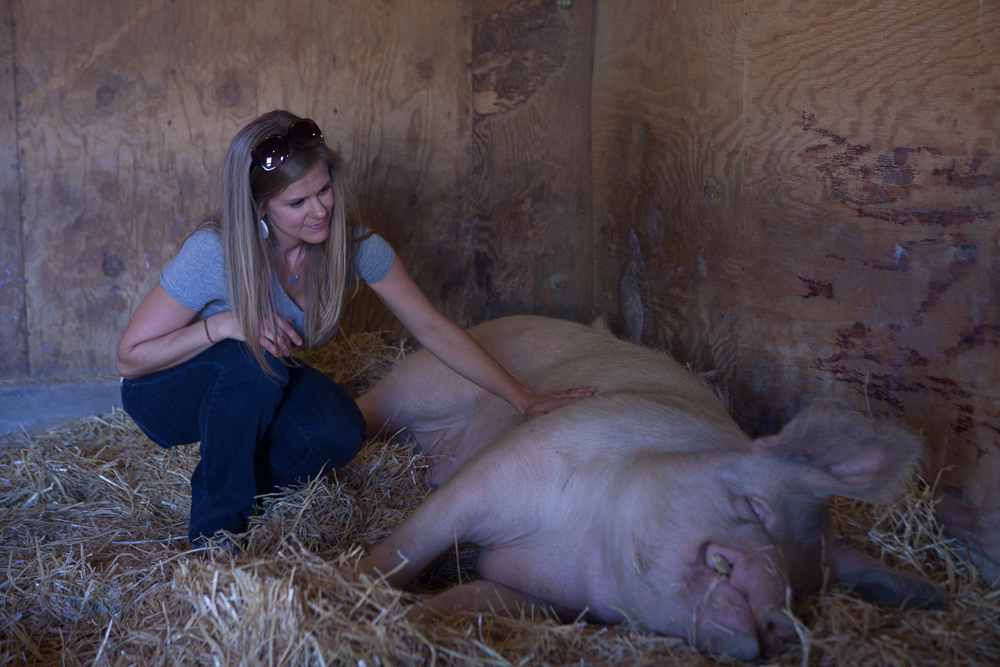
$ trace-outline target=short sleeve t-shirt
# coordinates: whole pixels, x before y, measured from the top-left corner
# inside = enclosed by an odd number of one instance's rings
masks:
[[[160,277],[160,283],[170,296],[182,305],[198,312],[197,319],[203,319],[216,313],[232,310],[228,300],[228,280],[224,262],[224,255],[220,237],[211,228],[202,228],[193,233],[185,242],[175,258],[166,266]],[[349,281],[362,280],[368,284],[376,283],[384,278],[393,266],[395,254],[390,244],[377,234],[372,234],[360,243],[352,259],[351,274],[347,276]],[[277,312],[280,317],[292,319],[294,328],[300,335],[304,335],[304,313],[277,284],[275,292],[278,296]],[[272,281],[277,282],[277,278],[272,272]]]

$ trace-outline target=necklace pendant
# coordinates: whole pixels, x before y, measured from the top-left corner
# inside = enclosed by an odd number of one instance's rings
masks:
[[[295,274],[288,277],[287,281],[292,287],[296,286],[299,282],[300,275],[299,274]]]

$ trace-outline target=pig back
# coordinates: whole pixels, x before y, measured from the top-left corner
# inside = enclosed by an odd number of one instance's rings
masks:
[[[708,428],[743,437],[717,393],[706,381],[672,359],[666,353],[622,340],[614,336],[601,319],[589,326],[573,322],[536,316],[511,316],[488,322],[470,329],[470,333],[516,377],[539,395],[581,386],[595,386],[598,396],[584,401],[570,413],[581,419],[595,411],[603,416],[610,410],[630,411],[630,397],[642,396],[644,401],[634,403],[634,409],[644,413],[655,404],[668,410],[657,409],[657,418],[648,419],[636,414],[634,421],[658,430],[681,420],[695,431],[700,422]],[[621,400],[603,400],[617,395],[621,395]]]
[[[540,395],[591,385],[597,389],[596,396],[560,409],[537,420],[559,422],[561,429],[582,434],[589,447],[609,446],[616,451],[641,448],[669,451],[687,451],[742,447],[748,441],[730,417],[712,387],[664,353],[616,338],[601,321],[589,326],[573,322],[536,316],[510,316],[472,327],[468,333],[521,382]],[[417,442],[428,459],[427,483],[436,487],[484,447],[524,421],[521,415],[504,401],[463,378],[424,350],[409,356],[358,402],[369,426],[395,433],[402,429]]]

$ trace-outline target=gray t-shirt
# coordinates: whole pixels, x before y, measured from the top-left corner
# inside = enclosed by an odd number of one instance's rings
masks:
[[[221,238],[210,228],[202,228],[193,233],[184,243],[177,255],[165,268],[160,277],[160,283],[169,295],[182,305],[198,312],[197,319],[203,319],[216,313],[232,310],[228,300],[228,284]],[[350,282],[361,279],[368,284],[376,283],[385,277],[393,266],[395,254],[388,242],[375,233],[360,243],[353,258],[351,275],[346,276]],[[295,329],[300,335],[304,335],[304,314],[279,285],[275,284],[275,292],[278,296],[277,313],[283,318],[291,318]],[[277,284],[277,278],[272,269],[271,276],[273,282]]]

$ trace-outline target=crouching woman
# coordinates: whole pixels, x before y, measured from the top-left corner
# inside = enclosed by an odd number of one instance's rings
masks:
[[[334,335],[353,281],[364,280],[414,337],[452,369],[512,404],[529,418],[591,394],[592,388],[540,397],[517,381],[460,328],[439,313],[405,271],[388,242],[361,225],[349,222],[339,154],[327,147],[317,123],[275,110],[246,125],[231,141],[224,164],[221,211],[192,234],[135,311],[119,343],[116,364],[122,376],[122,406],[150,438],[163,447],[200,442],[200,459],[192,476],[189,539],[197,547],[220,531],[242,533],[260,495],[300,483],[350,462],[362,445],[367,427],[357,405],[343,389],[316,369],[287,360],[293,347],[318,345]]]

